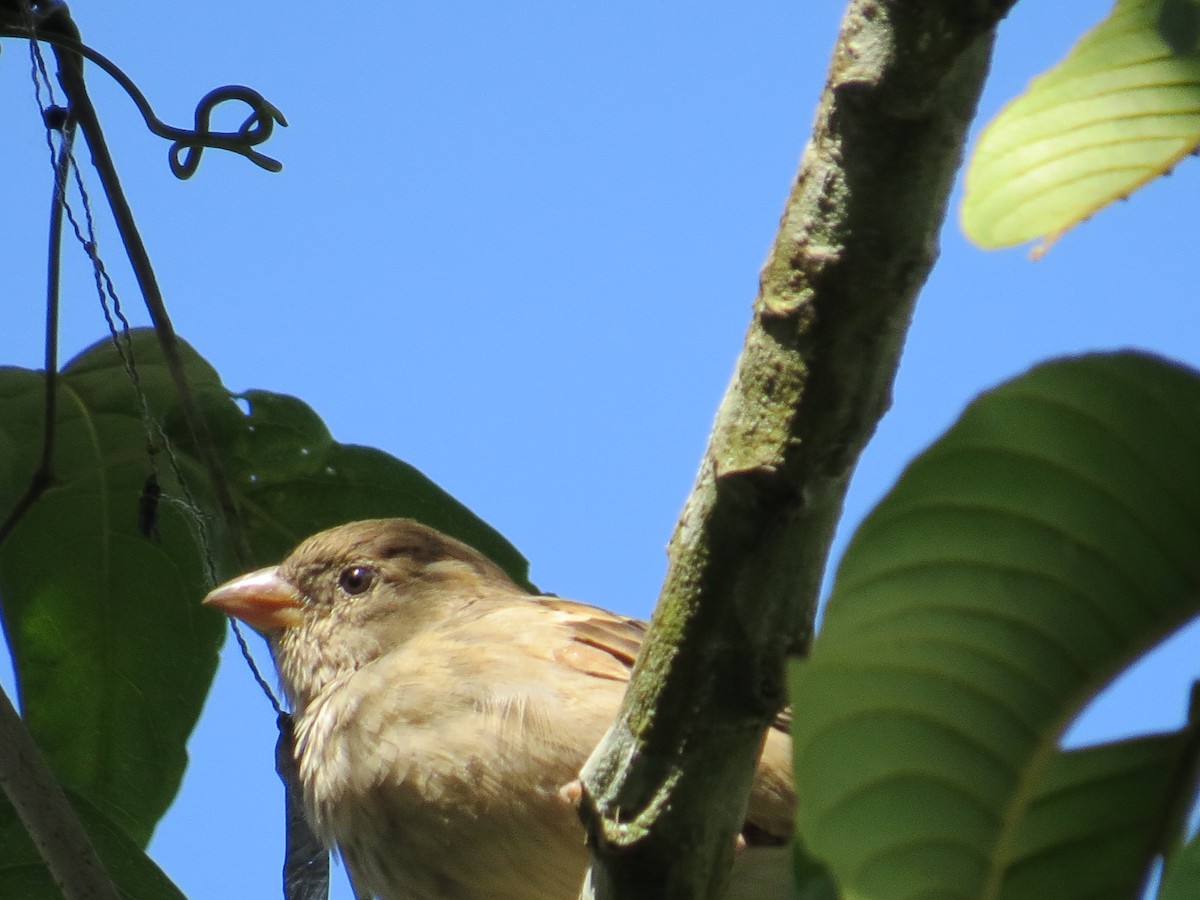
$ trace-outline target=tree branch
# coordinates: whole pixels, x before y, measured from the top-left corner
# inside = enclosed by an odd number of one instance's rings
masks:
[[[103,867],[79,818],[37,748],[5,692],[0,689],[0,787],[9,799],[48,868],[57,886],[67,900],[118,900],[118,893]]]
[[[845,16],[816,122],[764,270],[748,333],[695,484],[670,545],[670,564],[658,608],[618,719],[584,769],[582,814],[590,836],[593,863],[581,898],[670,899],[719,897],[726,879],[764,729],[784,703],[784,659],[808,648],[824,564],[853,466],[885,409],[915,299],[936,257],[936,240],[986,71],[994,26],[1016,0],[919,2],[854,0]]]

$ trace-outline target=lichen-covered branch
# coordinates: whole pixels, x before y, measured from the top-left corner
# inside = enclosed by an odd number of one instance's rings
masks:
[[[592,844],[592,867],[582,897],[668,900],[719,897],[732,855],[763,730],[784,703],[784,657],[807,649],[825,560],[852,468],[885,409],[915,299],[935,259],[937,236],[987,67],[994,26],[1014,2],[855,0],[846,13],[814,128],[765,267],[749,330],[697,479],[670,545],[670,566],[654,620],[620,716],[585,768],[583,815]]]

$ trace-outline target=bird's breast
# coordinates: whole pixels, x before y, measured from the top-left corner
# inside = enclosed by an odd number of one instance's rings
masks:
[[[580,733],[562,720],[552,692],[521,688],[502,679],[468,689],[463,682],[434,698],[425,695],[416,679],[410,679],[392,669],[362,670],[315,698],[297,719],[297,761],[310,821],[325,843],[338,846],[356,879],[383,896],[438,900],[569,900],[576,896],[586,859],[582,830],[574,810],[558,796],[559,788],[573,779],[598,735]]]

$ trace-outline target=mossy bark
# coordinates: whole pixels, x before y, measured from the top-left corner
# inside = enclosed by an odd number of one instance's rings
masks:
[[[852,468],[885,409],[915,301],[936,257],[938,235],[986,72],[996,23],[1015,2],[888,2],[855,0],[845,14],[816,121],[764,270],[745,344],[720,409],[698,477],[670,545],[670,563],[660,601],[621,714],[585,769],[582,814],[589,830],[593,864],[581,897],[668,900],[719,897],[730,864],[763,731],[785,703],[783,673],[786,656],[804,653],[809,643],[823,569]]]

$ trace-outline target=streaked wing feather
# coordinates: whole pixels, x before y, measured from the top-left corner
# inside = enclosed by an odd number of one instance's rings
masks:
[[[615,614],[591,605],[554,597],[538,597],[535,602],[557,613],[570,634],[570,642],[554,649],[553,656],[560,663],[598,677],[626,682],[646,630],[646,625],[639,620]]]
[[[557,613],[569,632],[570,640],[552,650],[551,655],[558,663],[599,678],[627,681],[647,628],[646,623],[585,604],[554,597],[536,597],[536,603]],[[743,835],[750,846],[773,846],[785,843],[790,834],[793,801],[790,783],[790,736],[791,707],[781,710],[771,725]]]

